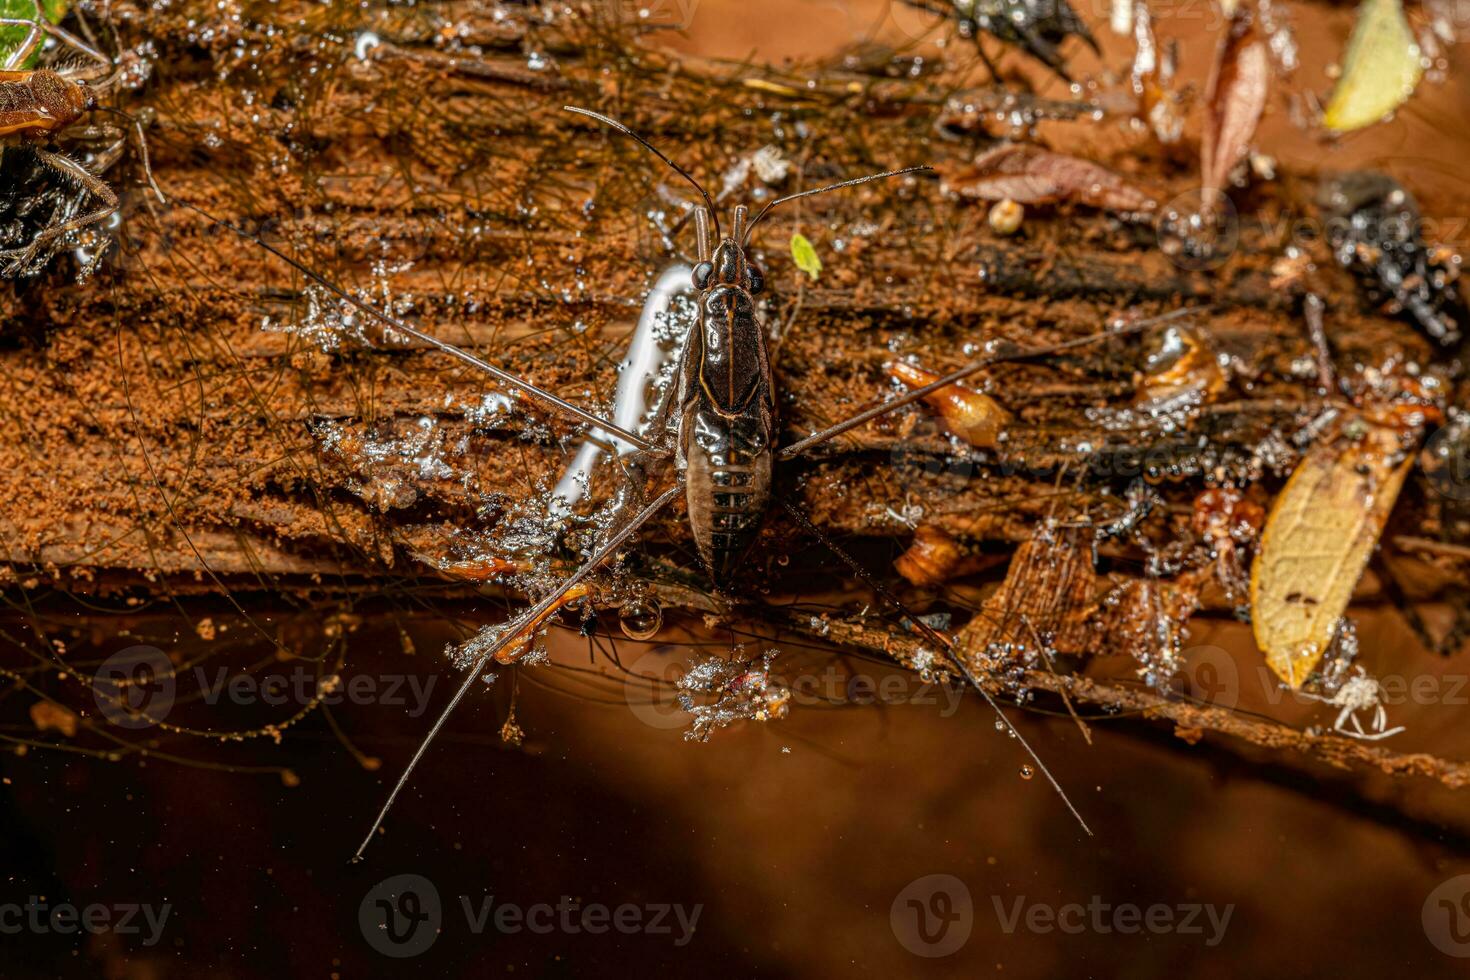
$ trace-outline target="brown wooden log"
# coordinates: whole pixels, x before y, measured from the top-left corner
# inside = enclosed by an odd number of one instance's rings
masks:
[[[300,335],[261,329],[307,315],[300,276],[177,202],[256,228],[325,274],[377,298],[386,286],[401,311],[430,331],[585,405],[604,405],[650,278],[688,245],[685,231],[672,251],[649,214],[672,226],[690,192],[629,141],[560,111],[570,101],[618,114],[716,188],[740,155],[774,143],[798,169],[784,191],[896,165],[966,159],[984,137],[941,139],[934,126],[950,90],[944,77],[898,81],[816,66],[779,71],[678,58],[601,21],[594,9],[549,25],[494,21],[452,2],[374,14],[379,46],[357,51],[357,12],[280,4],[210,32],[181,12],[124,9],[124,35],[153,41],[155,76],[130,104],[156,113],[148,135],[156,173],[175,205],[149,204],[126,165],[111,175],[128,197],[119,250],[90,283],[71,284],[64,259],[43,282],[4,283],[0,396],[7,434],[0,487],[0,556],[18,570],[80,587],[100,574],[129,573],[181,587],[316,587],[322,577],[357,583],[425,572],[455,529],[484,518],[487,494],[521,495],[562,466],[569,427],[542,411],[486,431],[465,415],[495,384],[419,344],[354,344],[324,353]],[[1209,304],[1194,322],[1235,365],[1230,391],[1181,433],[1117,433],[1093,410],[1128,405],[1144,355],[1140,340],[1113,340],[1040,363],[997,367],[982,380],[1017,417],[1003,452],[955,465],[952,446],[910,412],[854,432],[790,467],[785,478],[819,526],[842,538],[908,538],[903,513],[937,524],[976,546],[1026,541],[1041,517],[1108,518],[1141,459],[1184,464],[1158,487],[1169,527],[1183,535],[1192,496],[1219,475],[1271,482],[1291,460],[1290,439],[1321,405],[1311,379],[1293,366],[1313,354],[1298,313],[1302,287],[1272,284],[1282,244],[1263,232],[1274,216],[1308,210],[1315,185],[1306,174],[1252,188],[1242,244],[1218,270],[1188,271],[1161,253],[1153,226],[1075,206],[1032,211],[1019,238],[1000,238],[986,226],[984,207],[944,198],[931,178],[876,184],[803,204],[765,226],[759,239],[782,332],[777,369],[785,434],[795,439],[886,395],[885,360],[912,353],[933,369],[952,369],[996,339],[1030,347],[1091,334],[1119,315],[1149,315]],[[1327,297],[1329,333],[1340,370],[1396,352],[1428,364],[1436,353],[1405,321],[1374,312],[1322,254],[1313,285]],[[401,460],[374,474],[326,448],[312,426],[329,419],[361,439],[407,432],[423,418],[436,424],[455,475],[421,474]],[[1164,201],[1194,185],[1141,141],[1099,158]],[[1044,122],[1039,136],[1056,151],[1095,156],[1094,121]],[[783,243],[798,228],[819,244],[827,266],[815,284],[794,269]],[[1263,469],[1257,449],[1276,432],[1285,455]],[[670,519],[663,533],[677,544],[685,533]]]

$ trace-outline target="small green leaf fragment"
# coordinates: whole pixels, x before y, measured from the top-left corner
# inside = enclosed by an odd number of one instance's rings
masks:
[[[796,265],[802,271],[807,273],[813,281],[818,279],[823,268],[822,262],[811,242],[803,234],[797,233],[792,236],[791,243],[791,252]]]
[[[0,66],[4,65],[11,55],[28,35],[28,28],[20,25],[0,25]],[[30,20],[34,18],[36,6],[31,0],[0,0],[0,18]],[[42,0],[41,7],[46,18],[55,24],[67,13],[71,0]],[[16,67],[23,70],[33,68],[38,60],[38,52],[32,54],[26,61]]]
[[[1347,50],[1342,75],[1324,112],[1324,123],[1331,131],[1346,132],[1379,122],[1409,99],[1423,75],[1422,52],[1405,17],[1400,0],[1363,0]]]

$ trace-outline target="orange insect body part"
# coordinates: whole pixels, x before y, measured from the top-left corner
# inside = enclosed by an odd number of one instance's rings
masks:
[[[947,431],[977,448],[993,448],[1010,419],[1009,413],[989,396],[958,384],[943,387],[923,397],[925,401],[938,412]],[[903,361],[894,361],[885,366],[889,374],[910,388],[919,388],[940,380],[940,375]]]
[[[49,141],[52,135],[73,125],[86,113],[97,107],[95,97],[84,83],[67,79],[50,69],[0,72],[0,137],[13,136],[41,142]]]
[[[494,655],[494,661],[503,664],[510,664],[520,659],[530,650],[536,634],[551,616],[569,604],[589,595],[591,588],[584,584],[578,584],[563,592],[554,603],[532,621]]]
[[[520,570],[517,563],[503,558],[493,557],[449,563],[441,566],[441,571],[456,578],[471,581],[489,581]]]

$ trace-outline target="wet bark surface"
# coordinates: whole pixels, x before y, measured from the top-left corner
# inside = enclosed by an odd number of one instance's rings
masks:
[[[373,263],[395,270],[380,279],[416,323],[569,398],[596,405],[610,397],[620,352],[652,274],[672,257],[651,229],[651,208],[671,223],[688,191],[634,146],[559,110],[574,101],[616,113],[715,185],[737,155],[774,143],[800,164],[799,187],[883,167],[964,157],[974,144],[935,137],[938,87],[811,69],[820,96],[785,87],[787,76],[678,58],[576,21],[553,28],[494,23],[460,42],[486,45],[485,58],[440,50],[432,30],[452,5],[393,14],[372,25],[383,42],[358,59],[347,26],[307,21],[315,33],[267,37],[224,24],[216,35],[173,16],[137,13],[127,27],[157,44],[156,76],[137,100],[159,113],[149,135],[155,170],[171,196],[264,231],[313,267],[352,287],[373,283]],[[282,264],[181,206],[152,206],[133,188],[120,252],[90,284],[71,285],[60,268],[46,281],[6,285],[3,398],[14,438],[5,447],[6,558],[65,580],[102,571],[292,577],[328,573],[369,579],[403,570],[406,539],[473,516],[487,490],[514,493],[564,458],[538,421],[477,432],[456,409],[493,386],[487,379],[411,343],[322,353],[304,338],[260,327],[302,316],[301,281]],[[1295,430],[1321,399],[1292,363],[1313,356],[1299,313],[1300,290],[1271,285],[1276,243],[1247,237],[1218,270],[1191,273],[1160,253],[1154,226],[1065,205],[1029,216],[1019,239],[1001,239],[984,224],[984,207],[942,198],[932,178],[826,197],[773,223],[761,237],[775,298],[767,315],[783,325],[777,368],[786,432],[793,439],[876,401],[891,389],[881,365],[906,353],[941,371],[997,338],[1031,347],[1094,333],[1119,314],[1146,315],[1209,304],[1196,320],[1238,368],[1231,394],[1180,434],[1104,432],[1086,410],[1128,402],[1146,344],[1120,339],[1036,365],[997,367],[985,380],[1017,417],[1002,453],[955,468],[942,438],[900,417],[857,431],[786,474],[820,525],[837,534],[905,537],[906,528],[880,515],[908,507],[972,540],[1025,538],[1041,506],[1055,513],[1058,472],[1094,470],[1104,477],[1067,481],[1066,509],[1104,508],[1140,453],[1184,464],[1176,497],[1202,487],[1211,463],[1227,457],[1244,473],[1267,434]],[[411,507],[375,507],[312,438],[310,423],[325,417],[371,432],[431,417],[469,446],[456,460],[472,478],[414,479]],[[1367,310],[1350,280],[1324,263],[1320,275],[1337,363],[1377,362],[1388,349],[1427,362],[1434,352],[1406,322]],[[782,246],[794,226],[848,242],[814,284],[791,267]],[[1112,162],[1164,200],[1190,188],[1191,174],[1137,150]],[[1305,208],[1314,182],[1288,174],[1257,192],[1261,214]],[[1087,150],[1088,125],[1043,124],[1058,152]],[[897,456],[927,453],[938,463],[895,468]]]

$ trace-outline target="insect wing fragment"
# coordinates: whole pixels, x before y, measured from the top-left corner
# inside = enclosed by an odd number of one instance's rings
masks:
[[[1299,688],[1318,663],[1332,639],[1413,462],[1412,454],[1404,458],[1396,428],[1370,425],[1366,437],[1345,447],[1328,444],[1315,447],[1302,459],[1270,510],[1250,579],[1254,636],[1272,670],[1292,688]]]

